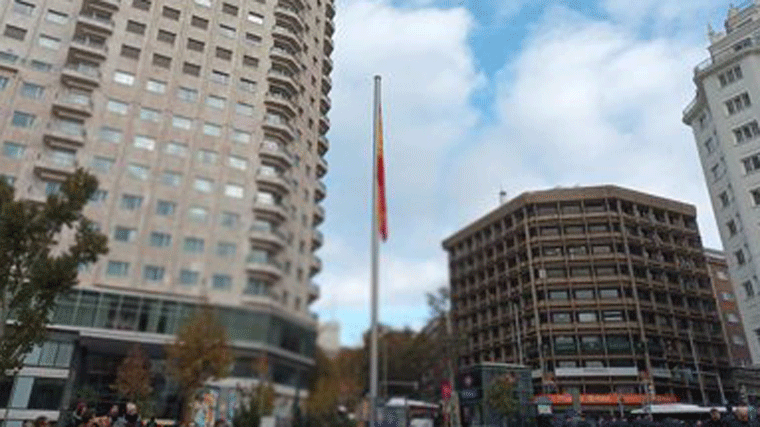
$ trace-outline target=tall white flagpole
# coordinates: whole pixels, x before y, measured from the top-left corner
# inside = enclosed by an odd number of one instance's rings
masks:
[[[374,78],[374,102],[373,139],[372,212],[371,243],[371,327],[370,350],[370,408],[369,427],[377,427],[378,369],[378,293],[379,271],[378,263],[379,253],[379,227],[378,202],[378,142],[381,137],[379,126],[381,83],[381,77],[377,74]]]

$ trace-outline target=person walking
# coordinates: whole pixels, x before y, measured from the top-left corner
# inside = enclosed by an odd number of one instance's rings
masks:
[[[704,427],[728,427],[728,423],[724,420],[723,420],[719,411],[717,408],[712,408],[710,412],[710,419],[704,423]]]

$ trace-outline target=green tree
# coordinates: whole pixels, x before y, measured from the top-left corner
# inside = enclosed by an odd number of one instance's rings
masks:
[[[122,362],[118,368],[116,380],[112,387],[122,396],[128,400],[136,403],[141,413],[145,417],[151,415],[152,410],[150,397],[153,390],[151,385],[152,381],[152,376],[149,366],[149,360],[142,346],[136,344],[130,350],[129,354]]]
[[[174,343],[170,344],[166,347],[167,367],[168,372],[179,384],[184,395],[183,421],[188,422],[192,419],[191,410],[194,397],[206,381],[227,376],[232,359],[232,355],[229,347],[226,328],[219,322],[211,308],[206,305],[180,326]]]
[[[21,366],[24,355],[30,351],[33,345],[43,341],[47,333],[47,325],[56,297],[68,291],[77,284],[78,267],[98,261],[98,257],[107,253],[107,237],[96,231],[91,221],[84,216],[82,210],[98,187],[97,178],[82,169],[78,169],[62,184],[60,194],[49,196],[44,202],[16,199],[13,187],[0,180],[0,269],[0,378],[9,371],[13,372]]]
[[[519,405],[519,400],[516,395],[515,383],[514,378],[506,377],[501,377],[493,380],[489,385],[485,392],[485,401],[495,412],[505,418],[512,416],[516,413]]]
[[[261,417],[271,415],[274,407],[274,389],[270,383],[262,381],[256,386],[247,392],[243,391],[240,392],[248,399],[242,401],[240,406],[236,412],[232,422],[233,427],[258,427],[260,424]]]

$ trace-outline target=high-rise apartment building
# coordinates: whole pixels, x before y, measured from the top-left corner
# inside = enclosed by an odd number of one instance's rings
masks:
[[[454,327],[468,339],[458,365],[467,366],[489,361],[524,364],[532,368],[535,393],[546,393],[560,406],[573,404],[565,400],[569,394],[578,393],[585,409],[607,410],[621,403],[632,408],[643,404],[654,392],[656,401],[722,402],[723,395],[731,396],[729,358],[696,221],[695,206],[613,186],[556,189],[524,193],[461,229],[442,243],[448,253]]]
[[[297,396],[313,363],[316,323],[308,307],[320,294],[312,279],[323,267],[316,253],[324,241],[318,227],[326,215],[320,203],[325,197],[329,120],[335,1],[329,0],[10,0],[0,3],[0,175],[14,184],[19,198],[41,199],[58,190],[61,181],[78,166],[88,168],[100,179],[100,189],[85,211],[109,237],[110,254],[82,273],[76,291],[60,300],[52,319],[58,341],[34,351],[52,352],[29,362],[32,367],[47,367],[42,361],[60,357],[55,366],[72,369],[71,376],[37,370],[17,378],[11,393],[0,405],[11,407],[9,419],[34,418],[23,409],[56,409],[33,401],[39,386],[65,401],[84,383],[107,392],[115,364],[132,343],[142,343],[156,360],[180,321],[202,301],[211,302],[228,328],[237,359],[229,385],[253,378],[251,361],[265,357],[279,396]],[[171,401],[173,390],[159,389],[166,401]]]
[[[744,323],[745,331],[754,363],[760,363],[760,278],[760,173],[760,107],[760,7],[754,2],[749,2],[740,7],[732,7],[725,22],[725,32],[710,32],[709,58],[695,67],[696,97],[684,111],[683,121],[692,128],[729,267],[730,276],[735,286],[737,299]]]

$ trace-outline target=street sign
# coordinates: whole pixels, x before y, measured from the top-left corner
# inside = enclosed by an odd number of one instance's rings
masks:
[[[449,381],[445,380],[444,380],[441,385],[441,393],[442,399],[448,401],[451,397],[452,391],[452,387]]]

